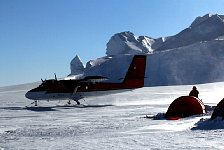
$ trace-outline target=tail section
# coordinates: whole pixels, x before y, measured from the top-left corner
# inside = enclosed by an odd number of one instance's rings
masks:
[[[133,59],[128,70],[124,80],[123,83],[127,86],[131,88],[139,88],[144,86],[145,71],[146,65],[146,55],[135,55],[133,58]]]

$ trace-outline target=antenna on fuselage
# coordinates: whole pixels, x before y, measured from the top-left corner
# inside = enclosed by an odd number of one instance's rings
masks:
[[[55,74],[54,72],[55,78],[56,81],[57,79],[56,72]]]

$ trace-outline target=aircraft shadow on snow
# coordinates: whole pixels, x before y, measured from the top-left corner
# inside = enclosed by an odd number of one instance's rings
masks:
[[[58,111],[55,109],[52,108],[54,107],[0,107],[0,109],[11,110],[24,110],[37,111],[41,111],[39,112],[44,111]]]
[[[70,105],[66,105],[62,106],[64,105],[53,106],[47,107],[49,106],[44,107],[43,105],[43,107],[39,106],[39,107],[34,106],[26,107],[0,107],[0,109],[11,110],[27,110],[39,112],[50,111],[59,111],[61,109],[66,109],[81,108],[94,108],[107,107],[112,106],[114,105],[107,104],[105,105],[74,105],[68,106]]]

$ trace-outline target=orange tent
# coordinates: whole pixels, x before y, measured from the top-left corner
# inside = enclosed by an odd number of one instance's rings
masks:
[[[187,117],[194,115],[203,114],[205,113],[205,107],[202,101],[199,99],[195,97],[191,96],[181,96],[173,101],[170,105],[165,115],[166,118],[168,119],[175,120],[180,118]]]
[[[217,105],[214,110],[212,114],[211,119],[215,119],[217,117],[222,117],[224,120],[224,97]]]

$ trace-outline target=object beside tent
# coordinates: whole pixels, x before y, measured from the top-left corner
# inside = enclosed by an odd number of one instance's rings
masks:
[[[176,120],[181,118],[188,117],[194,115],[204,114],[205,112],[205,107],[202,101],[199,99],[195,97],[191,96],[181,96],[173,101],[170,105],[165,115],[166,118],[170,120]]]
[[[214,110],[211,117],[212,120],[218,117],[222,117],[223,120],[224,118],[224,99],[222,99],[217,105]]]

